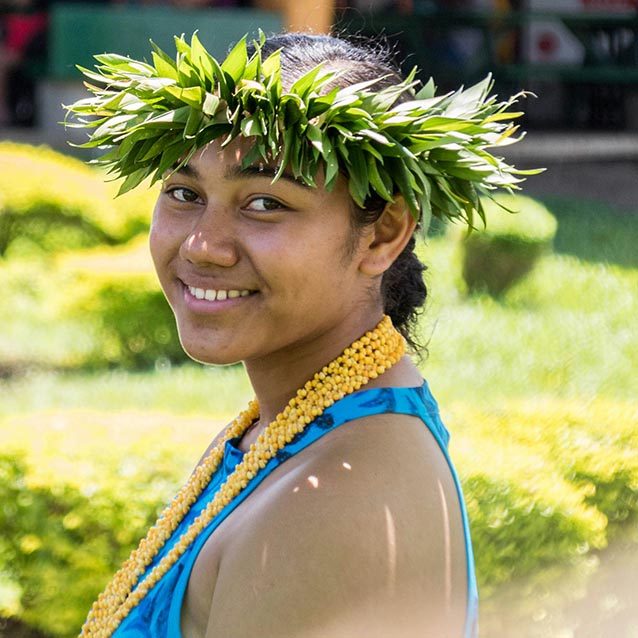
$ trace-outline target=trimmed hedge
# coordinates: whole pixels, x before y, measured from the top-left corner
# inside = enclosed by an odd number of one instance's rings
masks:
[[[148,368],[161,361],[173,363],[185,361],[187,357],[180,346],[173,314],[160,288],[153,270],[145,238],[117,248],[102,248],[64,255],[58,262],[66,280],[66,288],[72,292],[62,310],[63,317],[85,325],[92,334],[94,346],[85,356],[81,366],[91,368],[115,365],[130,369]]]
[[[638,521],[638,406],[601,400],[584,405],[576,401],[564,401],[562,410],[556,411],[554,400],[542,400],[504,407],[498,412],[485,413],[480,410],[463,406],[454,410],[453,422],[460,420],[463,424],[463,439],[466,443],[476,436],[475,444],[483,446],[486,439],[499,431],[507,442],[501,445],[501,451],[513,445],[526,450],[534,450],[544,461],[548,460],[561,476],[578,490],[585,505],[596,510],[605,517],[607,532],[613,534],[620,526]],[[498,457],[482,446],[478,452],[465,450],[462,463],[475,464]],[[547,471],[538,466],[530,480],[536,485],[547,480]]]
[[[148,228],[152,210],[157,194],[156,189],[141,189],[114,200],[117,188],[113,182],[105,182],[103,174],[89,167],[79,160],[63,155],[43,146],[39,147],[0,141],[0,253],[0,257],[41,251],[54,252],[101,244],[115,244],[124,242]]]
[[[557,221],[544,205],[528,197],[518,195],[498,194],[491,199],[482,198],[486,219],[486,228],[477,230],[465,238],[462,244],[463,256],[462,276],[470,292],[478,292],[487,291],[490,295],[498,296],[510,288],[525,275],[529,273],[541,255],[549,250],[557,229]]]
[[[16,615],[25,623],[54,636],[76,636],[88,609],[103,585],[126,557],[146,528],[154,522],[161,504],[157,496],[149,498],[147,485],[148,477],[131,477],[135,484],[135,498],[130,498],[130,490],[101,489],[94,494],[60,482],[43,485],[33,483],[23,459],[2,455],[0,459],[0,526],[3,532],[0,548],[0,567],[4,579],[19,585],[20,596],[11,609],[0,599],[0,614]]]
[[[0,463],[0,617],[12,617],[53,636],[76,636],[92,602],[185,478],[196,457],[205,448],[211,428],[211,419],[182,418],[164,415],[73,412],[9,418],[0,422],[4,437]]]
[[[170,497],[190,465],[213,435],[210,420],[150,414],[121,417],[117,423],[113,414],[101,414],[100,418],[66,413],[21,420],[4,418],[12,433],[7,449],[22,449],[34,438],[41,442],[26,459],[6,455],[0,459],[0,503],[0,528],[3,532],[0,548],[0,573],[9,576],[20,597],[12,612],[24,621],[56,636],[71,636],[77,631],[92,599],[159,510],[159,505]],[[497,412],[456,404],[446,418],[453,432],[453,456],[461,474],[470,516],[481,594],[486,595],[498,584],[560,561],[569,561],[604,546],[616,530],[638,515],[638,411],[635,403],[591,402],[585,407],[576,402],[548,400],[539,404],[510,402]],[[59,605],[59,583],[65,586],[65,606]],[[63,430],[52,428],[47,420],[63,425]],[[128,426],[128,420],[136,420],[135,427]]]
[[[187,358],[180,346],[173,315],[161,291],[151,263],[145,236],[116,247],[106,246],[59,254],[53,259],[12,259],[0,262],[0,279],[7,303],[0,307],[0,322],[5,326],[0,336],[0,358],[9,370],[40,367],[63,369],[81,368],[92,369],[117,366],[128,369],[152,368],[155,364],[184,362]]]

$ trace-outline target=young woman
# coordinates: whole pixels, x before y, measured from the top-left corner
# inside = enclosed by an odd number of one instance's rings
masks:
[[[426,383],[405,349],[414,342],[415,314],[426,299],[422,265],[413,253],[415,227],[422,208],[451,210],[441,198],[446,179],[433,153],[421,153],[417,168],[407,159],[387,155],[380,184],[371,162],[393,145],[381,141],[379,131],[408,125],[416,129],[415,144],[425,144],[423,118],[404,119],[414,94],[383,54],[330,37],[289,34],[268,39],[247,53],[268,61],[258,70],[230,55],[221,68],[196,46],[177,45],[196,73],[218,78],[203,95],[199,128],[189,126],[191,111],[172,111],[147,101],[169,125],[161,134],[167,148],[183,142],[175,170],[166,170],[161,161],[145,164],[153,149],[151,118],[140,124],[140,105],[127,114],[116,77],[105,72],[107,89],[74,109],[102,116],[92,142],[112,146],[111,164],[137,182],[153,170],[163,171],[163,185],[154,213],[150,238],[151,250],[161,285],[175,315],[183,348],[194,360],[209,364],[243,362],[257,399],[212,442],[190,479],[95,604],[82,631],[85,636],[217,638],[475,637],[477,600],[470,536],[460,486],[447,453],[448,436]],[[181,93],[190,71],[156,51],[155,67],[163,70],[170,95],[193,101],[199,93]],[[409,103],[366,141],[360,104],[373,104],[382,119],[401,101]],[[124,136],[105,137],[103,124],[134,122],[129,131],[139,137],[122,151]],[[235,108],[231,100],[242,91],[253,91],[260,108]],[[355,157],[361,148],[373,189],[363,188]],[[451,121],[468,123],[468,109],[461,118],[448,113],[443,158],[449,158]],[[430,195],[417,187],[421,169],[436,172]],[[308,89],[318,65],[336,74]],[[103,64],[118,64],[156,76],[147,66],[103,58]],[[236,118],[247,120],[261,113],[260,136]],[[297,95],[294,115],[281,96],[291,92]],[[168,136],[183,113],[179,142]],[[330,138],[328,121],[342,101],[340,125],[334,115]],[[338,171],[326,145],[339,150]],[[414,172],[405,181],[398,172],[407,165]],[[225,136],[204,134],[219,124]],[[149,97],[139,80],[138,102]],[[249,67],[263,83],[246,80]],[[513,172],[501,162],[500,178]],[[297,124],[304,113],[309,119],[301,130]],[[372,92],[358,82],[374,80]],[[321,101],[329,94],[334,112]],[[338,90],[354,86],[349,97]],[[351,107],[353,94],[364,100]]]

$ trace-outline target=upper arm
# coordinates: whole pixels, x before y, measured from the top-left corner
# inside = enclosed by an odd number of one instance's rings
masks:
[[[461,638],[467,604],[466,555],[457,493],[445,458],[421,422],[418,428],[406,426],[411,417],[384,416],[365,419],[353,427],[345,426],[321,443],[320,453],[310,454],[292,470],[271,483],[222,554],[206,638],[252,638],[256,635],[283,638],[335,638],[356,636],[406,638]],[[363,444],[372,433],[378,453],[371,453]],[[392,428],[401,427],[401,442],[397,444],[396,430],[388,427],[388,419]]]

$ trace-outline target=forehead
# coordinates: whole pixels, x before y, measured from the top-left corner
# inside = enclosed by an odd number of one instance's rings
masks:
[[[252,150],[253,144],[250,139],[238,137],[224,147],[219,140],[215,140],[196,152],[186,165],[178,171],[201,181],[222,179],[226,181],[244,180],[252,178],[266,178],[272,181],[280,169],[277,161],[269,162],[261,160],[245,167],[244,160]],[[323,185],[324,168],[320,168],[314,177],[317,187],[308,186],[299,178],[295,178],[290,170],[285,169],[279,178],[280,181],[306,191],[308,195],[327,193]],[[336,186],[332,191],[336,194],[349,196],[347,192],[347,182],[343,179],[338,179]]]
[[[234,139],[230,144],[223,146],[220,139],[214,140],[195,152],[189,163],[202,164],[241,165],[245,157],[252,149],[252,144],[250,140],[241,136]]]

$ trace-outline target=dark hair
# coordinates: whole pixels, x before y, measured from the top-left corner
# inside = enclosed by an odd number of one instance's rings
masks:
[[[341,72],[333,85],[343,87],[364,81],[382,77],[376,86],[380,89],[400,83],[403,78],[400,70],[393,60],[391,50],[379,44],[365,45],[330,36],[293,33],[272,36],[263,44],[262,51],[264,58],[277,50],[281,50],[282,81],[291,84],[299,77],[322,62],[329,69],[337,69]],[[418,315],[427,298],[427,290],[423,279],[424,265],[414,253],[415,241],[414,235],[392,265],[382,276],[381,289],[384,312],[390,316],[394,325],[406,339],[413,350],[417,351],[421,348],[415,335]],[[385,201],[377,196],[371,196],[362,208],[352,203],[352,226],[355,233],[379,219],[385,207]],[[410,98],[402,96],[398,101],[404,101]]]

